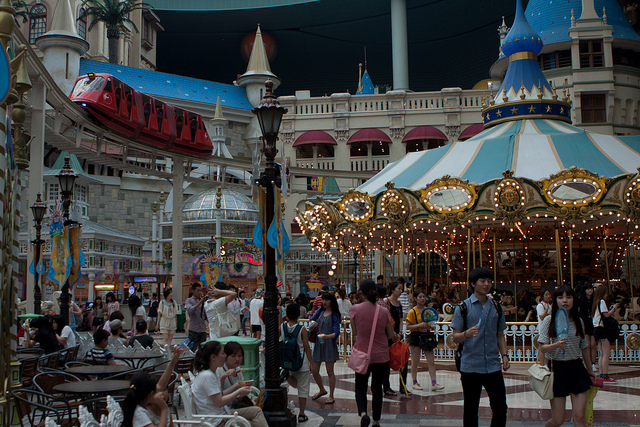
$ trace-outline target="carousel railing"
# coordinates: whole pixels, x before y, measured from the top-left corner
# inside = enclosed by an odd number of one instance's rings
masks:
[[[532,363],[537,361],[538,355],[537,349],[538,345],[537,340],[537,322],[507,322],[507,328],[504,333],[508,352],[511,363]],[[614,345],[612,345],[610,359],[611,363],[628,363],[640,361],[640,322],[620,322],[621,329],[620,336]],[[438,341],[438,346],[434,351],[436,361],[453,361],[456,345],[450,337],[452,333],[449,322],[437,322],[435,331]],[[349,356],[354,342],[351,332],[351,324],[349,319],[343,319],[341,326],[341,331],[338,340],[338,350],[341,357],[345,359]],[[403,334],[408,338],[408,332],[403,324]],[[301,319],[307,327],[308,319]]]

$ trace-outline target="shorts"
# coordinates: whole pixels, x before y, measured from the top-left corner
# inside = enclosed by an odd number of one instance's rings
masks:
[[[157,317],[147,316],[147,320],[149,321],[153,321],[155,323],[157,319]]]
[[[554,380],[553,389],[554,397],[565,397],[571,394],[580,394],[589,390],[592,384],[591,379],[581,359],[577,359],[566,361],[550,361],[549,363],[554,373]]]
[[[419,347],[424,351],[431,351],[436,348],[438,343],[435,333],[428,331],[430,332],[411,332],[409,338],[409,345],[412,346]]]
[[[598,326],[599,327],[595,327],[593,331],[593,335],[595,339],[597,342],[606,339],[608,339],[611,344],[613,344],[617,341],[615,339],[613,340],[610,338],[608,338],[606,329],[604,327]]]
[[[308,398],[310,389],[310,370],[304,371],[289,371],[289,376],[296,378],[297,382],[297,392],[298,398]]]
[[[586,321],[588,322],[583,322],[584,326],[584,331],[585,335],[588,335],[593,336],[594,334],[594,330],[593,323],[590,321]]]
[[[261,325],[253,325],[252,323],[251,327],[251,331],[252,333],[257,332],[261,332],[262,330]]]

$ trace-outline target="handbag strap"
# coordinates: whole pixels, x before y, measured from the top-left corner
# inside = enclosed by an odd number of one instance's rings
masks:
[[[370,336],[369,344],[367,353],[370,358],[374,337],[375,328],[376,326],[378,317],[381,306],[377,304],[376,305],[376,311],[375,313],[371,331]]]

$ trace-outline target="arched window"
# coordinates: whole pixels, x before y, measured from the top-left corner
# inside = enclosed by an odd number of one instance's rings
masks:
[[[79,16],[77,30],[80,37],[86,40],[87,32],[87,20],[86,16],[83,17],[84,12],[85,10],[84,8],[80,8],[78,16]]]
[[[31,44],[35,43],[36,38],[42,35],[46,32],[47,22],[47,10],[45,6],[41,4],[35,4],[31,9],[31,14],[30,21],[29,40]]]

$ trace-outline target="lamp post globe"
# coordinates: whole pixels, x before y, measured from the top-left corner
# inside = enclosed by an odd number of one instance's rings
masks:
[[[278,308],[277,303],[278,298],[275,249],[263,238],[265,289],[263,319],[265,326],[265,398],[263,409],[268,416],[270,426],[296,426],[296,416],[290,412],[287,406],[287,394],[280,381]],[[280,124],[287,109],[281,106],[273,93],[273,83],[270,79],[265,82],[266,92],[258,107],[253,110],[256,115],[262,132],[263,150],[266,160],[266,166],[257,182],[265,191],[264,201],[259,208],[264,212],[265,223],[262,227],[268,227],[274,220],[275,195],[274,191],[279,191],[281,184],[280,174],[274,158],[278,152],[276,145]]]

